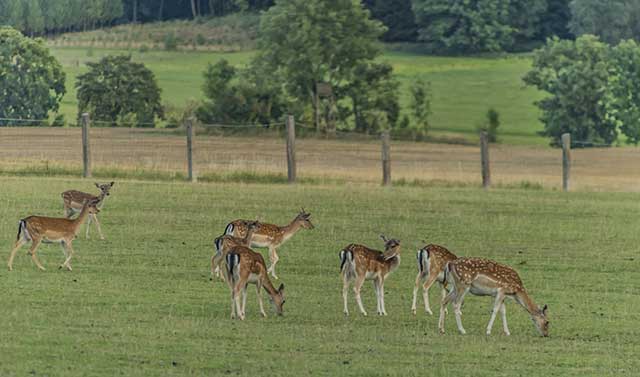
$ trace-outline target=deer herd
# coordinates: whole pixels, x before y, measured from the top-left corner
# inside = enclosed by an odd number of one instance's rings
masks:
[[[441,287],[442,293],[438,325],[440,333],[444,333],[444,324],[448,304],[452,304],[458,330],[462,334],[466,333],[461,320],[463,299],[467,293],[479,296],[493,296],[495,300],[485,334],[490,335],[496,315],[500,312],[505,335],[511,334],[507,326],[505,299],[510,297],[527,311],[541,336],[548,336],[547,304],[540,308],[528,294],[518,274],[513,268],[487,259],[458,257],[444,247],[430,243],[417,251],[417,263],[418,271],[415,281],[411,310],[416,316],[417,294],[422,284],[424,311],[432,315],[428,293],[431,286],[437,281]],[[279,260],[277,249],[301,229],[314,229],[309,213],[302,209],[290,223],[282,226],[261,222],[257,220],[236,220],[228,223],[223,234],[214,240],[215,253],[211,258],[211,279],[220,279],[226,282],[231,292],[231,317],[244,320],[248,284],[255,285],[261,315],[266,317],[262,297],[262,288],[266,291],[277,314],[282,316],[285,299],[284,283],[276,289],[269,276],[278,280],[275,268]],[[70,262],[74,252],[72,244],[82,224],[86,222],[86,238],[89,238],[90,223],[94,222],[100,238],[105,239],[97,216],[109,195],[114,182],[94,185],[100,190],[98,196],[75,190],[62,192],[64,218],[29,216],[19,221],[16,240],[8,261],[8,269],[12,272],[14,258],[17,252],[24,244],[31,242],[29,254],[39,270],[45,270],[35,254],[41,242],[61,244],[65,258],[60,267],[72,271]],[[372,280],[376,296],[378,315],[387,316],[384,298],[384,283],[387,277],[400,266],[401,241],[380,235],[385,244],[383,252],[358,244],[349,244],[339,252],[344,314],[349,316],[348,301],[349,286],[353,284],[353,291],[358,308],[362,315],[367,316],[360,294],[365,280]],[[269,267],[261,254],[253,250],[253,248],[268,248]],[[78,212],[77,218],[70,218]]]

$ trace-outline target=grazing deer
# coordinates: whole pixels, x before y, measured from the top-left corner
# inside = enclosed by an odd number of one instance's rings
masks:
[[[417,251],[418,273],[416,277],[413,293],[412,312],[416,316],[417,293],[420,285],[423,281],[423,296],[425,312],[431,315],[434,314],[430,308],[428,291],[433,284],[437,281],[442,288],[442,300],[447,295],[447,285],[444,276],[444,269],[447,262],[457,259],[458,257],[445,248],[438,245],[430,244]]]
[[[255,230],[260,223],[257,221],[247,221],[246,224],[248,230],[243,239],[226,234],[216,238],[214,241],[216,252],[211,259],[211,280],[213,280],[213,276],[218,277],[224,280],[224,274],[220,273],[220,264],[224,259],[229,250],[237,246],[243,246],[250,247],[250,240]]]
[[[83,204],[86,201],[98,201],[97,209],[102,209],[106,197],[110,195],[110,191],[115,182],[109,182],[111,183],[103,184],[95,183],[95,186],[100,190],[100,194],[97,196],[87,193],[75,190],[69,190],[62,193],[64,216],[68,218],[71,218],[73,214],[82,210]],[[100,236],[100,239],[105,240],[96,214],[90,214],[87,222],[86,233],[85,235],[88,240],[90,225],[93,219]]]
[[[18,229],[17,238],[10,256],[8,263],[9,271],[12,271],[12,266],[15,255],[19,248],[29,241],[33,242],[29,252],[33,261],[39,269],[44,271],[45,269],[36,257],[36,251],[41,242],[57,242],[61,243],[65,257],[65,261],[59,268],[65,267],[70,271],[72,270],[70,262],[74,252],[72,246],[72,241],[76,236],[80,227],[87,217],[100,211],[97,207],[98,201],[85,201],[78,217],[74,219],[45,217],[39,216],[30,216],[20,220]]]
[[[547,304],[541,308],[536,305],[526,291],[520,278],[516,271],[510,267],[490,260],[477,258],[460,258],[448,263],[445,269],[446,280],[453,287],[447,296],[443,299],[440,311],[439,326],[440,333],[444,333],[445,308],[449,302],[453,301],[454,311],[458,328],[461,335],[466,333],[462,325],[460,313],[460,306],[466,293],[470,292],[474,295],[495,297],[494,307],[485,334],[490,335],[497,312],[501,312],[504,334],[510,335],[507,323],[504,300],[508,297],[513,299],[528,312],[538,332],[544,337],[548,336]]]
[[[347,300],[348,290],[350,282],[354,282],[353,290],[355,295],[356,301],[362,314],[366,316],[367,314],[363,306],[360,294],[361,288],[365,280],[373,280],[373,284],[376,292],[377,304],[377,315],[387,315],[384,300],[384,282],[387,276],[399,266],[400,262],[400,241],[395,239],[388,239],[383,235],[380,236],[385,243],[385,251],[381,252],[362,245],[355,244],[351,244],[340,251],[341,269],[341,275],[343,282],[344,315],[349,315]]]
[[[261,292],[261,288],[265,289],[269,295],[271,301],[278,315],[282,315],[285,301],[284,286],[282,283],[276,291],[268,276],[266,264],[262,255],[244,246],[236,246],[228,252],[225,258],[226,264],[225,269],[227,282],[231,291],[232,310],[231,317],[233,320],[237,316],[240,320],[244,320],[247,294],[246,292],[248,283],[256,284],[256,288],[261,316],[266,317],[262,300]]]
[[[269,253],[270,265],[267,271],[276,279],[278,279],[275,271],[275,267],[279,259],[276,249],[290,238],[302,228],[309,229],[313,229],[314,227],[310,220],[311,214],[302,209],[300,213],[287,225],[283,226],[279,226],[265,223],[261,223],[254,231],[251,241],[250,247],[265,247],[269,248]],[[228,224],[225,230],[225,234],[241,238],[245,237],[247,230],[247,220],[235,220]]]

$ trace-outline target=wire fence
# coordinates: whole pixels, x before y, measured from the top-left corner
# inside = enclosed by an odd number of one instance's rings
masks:
[[[194,128],[192,155],[195,175],[200,181],[243,180],[286,182],[290,162],[287,156],[287,122],[263,124],[197,124]],[[188,149],[185,125],[174,128],[107,127],[111,122],[91,121],[89,132],[91,174],[96,177],[121,177],[163,179],[186,179],[188,175]],[[298,121],[293,127],[298,136],[294,141],[297,181],[381,183],[383,178],[383,159],[381,135],[377,133],[366,135],[346,130],[337,130],[334,134],[299,137],[306,134],[315,135],[315,127]],[[42,120],[0,118],[0,122],[11,123],[0,128],[0,174],[81,175],[83,171],[82,127],[26,127],[26,125],[42,124]],[[391,182],[395,185],[480,185],[482,181],[479,145],[458,145],[390,140]],[[563,166],[561,149],[539,146],[517,146],[490,144],[491,186],[562,189]],[[613,147],[609,148],[575,148],[571,150],[571,189],[603,191],[640,191],[640,150],[632,147]],[[571,145],[580,146],[581,142],[572,141]]]

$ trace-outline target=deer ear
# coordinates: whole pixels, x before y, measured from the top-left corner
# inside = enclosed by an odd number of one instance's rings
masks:
[[[388,240],[383,234],[380,234],[380,238],[385,242],[389,241]]]
[[[542,309],[542,314],[546,316],[547,314],[548,305],[545,304]]]
[[[115,183],[113,180],[110,184],[110,186],[113,186]]]
[[[101,188],[100,187],[99,183],[95,182],[94,183],[97,188]]]
[[[278,289],[278,292],[282,293],[283,292],[285,287],[283,283],[281,283]]]

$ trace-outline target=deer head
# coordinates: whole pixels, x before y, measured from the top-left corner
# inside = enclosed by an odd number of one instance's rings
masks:
[[[397,256],[400,254],[400,247],[401,245],[400,240],[394,239],[389,239],[381,233],[380,237],[385,243],[384,259],[387,260]]]
[[[270,295],[270,300],[273,305],[276,312],[279,316],[283,315],[283,306],[285,302],[284,284],[281,284],[274,295]]]
[[[101,195],[105,196],[109,196],[110,194],[110,189],[112,188],[115,183],[115,182],[112,181],[112,182],[104,184],[100,184],[96,182],[95,185],[101,192]]]
[[[547,318],[547,312],[548,306],[545,304],[542,309],[538,309],[535,313],[531,313],[531,318],[536,328],[540,334],[544,337],[549,337],[549,322]]]
[[[310,218],[311,214],[305,211],[304,208],[301,208],[301,212],[297,215],[295,221],[300,223],[303,228],[308,229],[312,229],[315,227],[314,226],[311,222]]]

